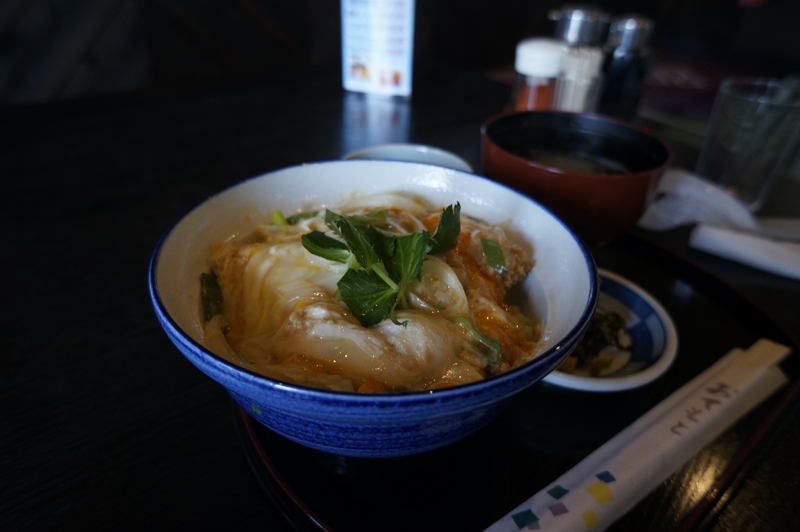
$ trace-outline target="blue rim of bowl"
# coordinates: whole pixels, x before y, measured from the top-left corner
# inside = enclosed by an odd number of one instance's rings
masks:
[[[598,268],[598,276],[615,282],[643,301],[657,317],[664,334],[664,348],[657,361],[638,372],[628,375],[621,376],[589,377],[569,374],[556,369],[542,380],[550,384],[583,391],[606,392],[623,391],[643,386],[652,382],[662,376],[671,366],[677,355],[679,344],[677,330],[671,317],[664,307],[650,294],[641,287],[624,277],[602,268]]]
[[[423,163],[402,161],[370,160],[331,160],[281,168],[237,182],[200,201],[172,223],[159,240],[152,254],[148,267],[148,291],[158,319],[169,326],[184,345],[194,350],[198,355],[206,358],[218,369],[230,376],[243,379],[245,384],[264,389],[281,389],[294,395],[321,400],[343,398],[365,404],[398,403],[414,403],[446,400],[450,397],[460,395],[463,389],[469,388],[477,391],[493,383],[520,378],[532,363],[545,359],[552,361],[559,358],[564,359],[575,347],[582,336],[577,334],[584,324],[590,321],[597,306],[599,295],[598,269],[591,253],[575,232],[545,206],[509,187],[486,177],[453,169],[448,169],[467,178],[487,181],[535,204],[553,217],[571,236],[578,246],[589,272],[589,298],[576,325],[567,333],[561,342],[538,354],[527,363],[499,374],[490,376],[481,380],[445,388],[423,391],[394,392],[385,394],[372,394],[320,389],[274,379],[238,366],[214,353],[185,333],[169,314],[161,299],[156,278],[156,271],[162,248],[174,229],[192,212],[211,199],[247,182],[268,177],[276,173],[296,168],[337,163],[357,164],[383,162],[430,166]],[[500,399],[516,394],[520,390],[515,390]]]

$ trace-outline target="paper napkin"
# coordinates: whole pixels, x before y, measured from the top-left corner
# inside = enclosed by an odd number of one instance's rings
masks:
[[[800,231],[800,219],[784,218],[756,218],[742,203],[719,187],[682,169],[671,169],[666,172],[659,185],[659,194],[638,222],[639,226],[652,231],[662,231],[689,224],[697,224],[688,243],[692,247],[775,274],[800,280]]]
[[[776,364],[789,354],[790,348],[763,338],[745,351],[738,349],[733,350],[708,369],[679,389],[563,475],[488,528],[486,532],[515,532],[521,530],[564,531],[601,531],[613,523],[733,423],[787,382],[787,378]]]

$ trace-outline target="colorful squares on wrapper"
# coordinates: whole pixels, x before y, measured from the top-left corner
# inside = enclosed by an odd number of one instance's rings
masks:
[[[604,471],[595,475],[601,481],[606,483],[610,483],[615,481],[616,480],[614,476],[609,473],[608,471]]]
[[[556,500],[560,499],[570,491],[559,485],[557,485],[546,492]]]
[[[606,483],[602,481],[596,483],[586,487],[586,489],[591,495],[598,504],[609,502],[613,500],[613,494]]]
[[[591,508],[581,514],[583,520],[587,529],[590,529],[598,524],[598,520],[595,514]]]
[[[608,484],[617,480],[609,471],[601,471],[594,475],[599,481],[585,487],[586,491],[590,494],[595,503],[602,504],[615,500],[612,491]],[[545,492],[557,502],[550,504],[547,508],[553,517],[557,518],[562,515],[569,514],[570,510],[562,500],[571,491],[557,484]],[[538,517],[530,510],[525,510],[511,515],[519,530],[541,530],[542,526]],[[590,508],[580,514],[587,531],[598,525],[599,521],[593,509]],[[546,530],[551,523],[547,520]],[[589,501],[577,502],[582,505]]]
[[[561,502],[558,503],[553,505],[549,507],[549,509],[554,516],[558,516],[569,512],[569,511],[565,505]]]
[[[538,530],[539,528],[538,523],[539,519],[532,511],[528,510],[524,510],[524,511],[511,515],[516,525],[520,529],[526,528],[529,530]]]

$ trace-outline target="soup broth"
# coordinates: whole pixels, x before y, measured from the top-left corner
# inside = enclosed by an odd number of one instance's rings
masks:
[[[438,209],[397,193],[352,198],[334,211],[314,211],[285,218],[279,211],[254,229],[254,238],[214,243],[209,254],[210,271],[201,276],[205,320],[204,331],[206,345],[217,354],[244,367],[282,381],[340,391],[381,392],[430,390],[471,382],[521,365],[536,356],[541,324],[528,318],[520,307],[506,300],[507,291],[526,278],[534,263],[524,250],[507,239],[503,227],[460,215],[460,205]]]
[[[631,173],[624,165],[619,162],[586,154],[571,152],[563,152],[542,148],[535,148],[530,150],[524,155],[527,159],[540,164],[565,170],[575,172],[598,174],[627,174]]]

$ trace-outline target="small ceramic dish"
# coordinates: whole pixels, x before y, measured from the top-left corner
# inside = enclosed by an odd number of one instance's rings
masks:
[[[473,173],[472,167],[462,158],[448,151],[430,146],[415,144],[399,143],[395,144],[385,144],[367,147],[348,153],[341,158],[347,160],[359,159],[401,161],[435,165],[466,172]]]
[[[630,351],[615,350],[608,353],[611,363],[607,371],[596,378],[587,374],[567,373],[557,369],[543,379],[547,382],[560,386],[584,391],[607,392],[627,390],[648,384],[663,375],[674,361],[678,348],[678,335],[673,321],[661,304],[642,288],[623,277],[603,269],[597,269],[600,277],[598,310],[617,312],[625,321],[625,330],[633,345]]]

